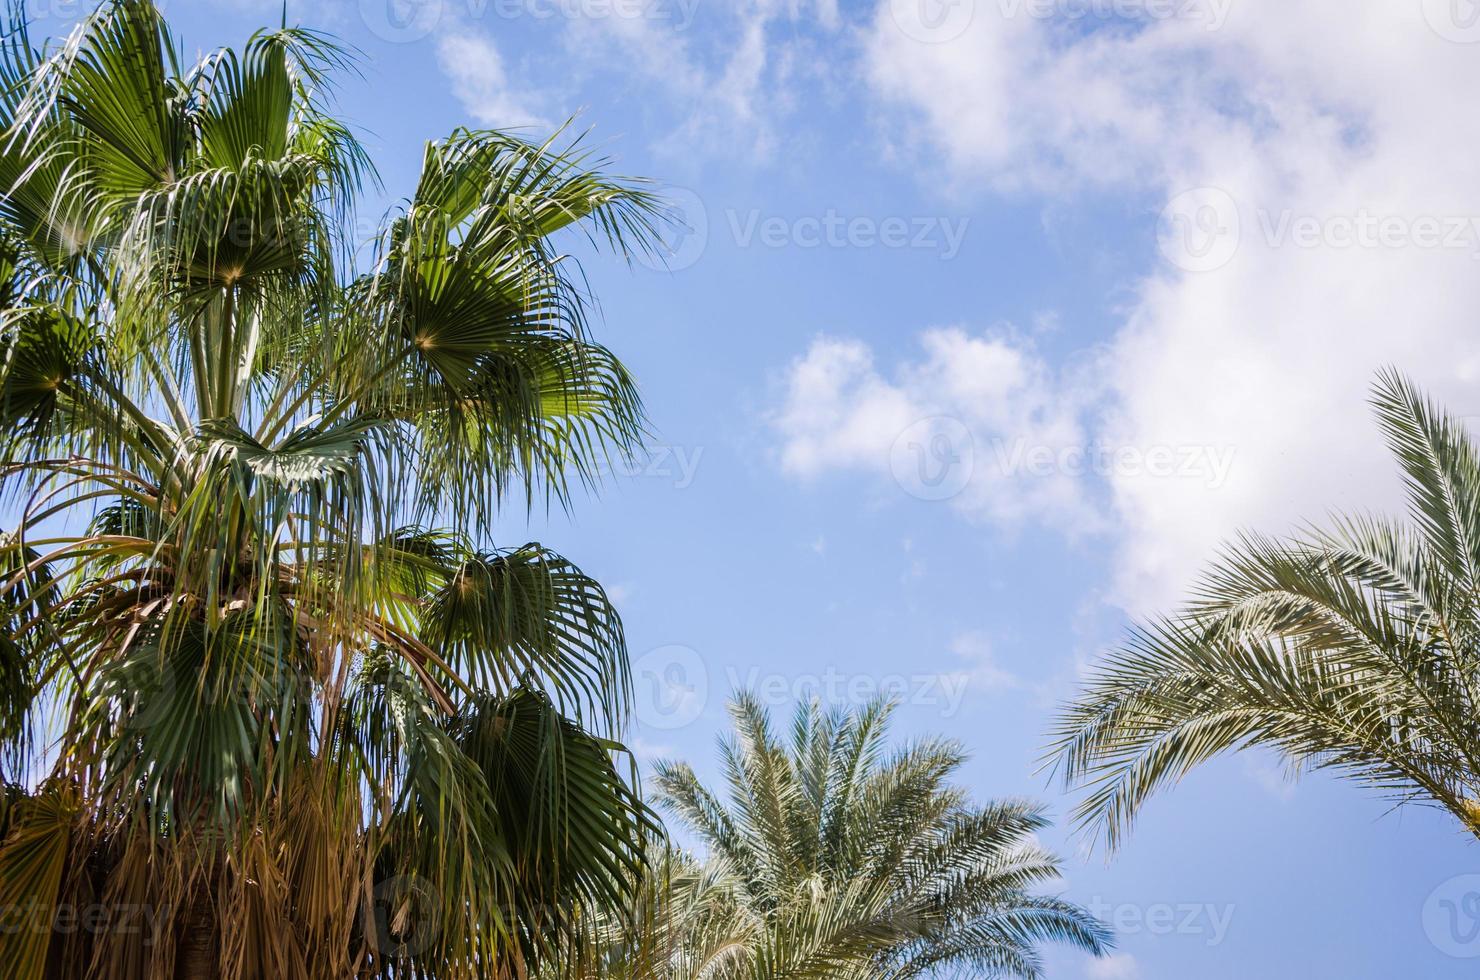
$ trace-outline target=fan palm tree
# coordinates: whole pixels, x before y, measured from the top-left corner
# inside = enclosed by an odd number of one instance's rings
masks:
[[[630,902],[653,819],[613,741],[627,709],[627,662],[620,619],[599,584],[539,545],[492,546],[501,506],[559,502],[640,441],[643,422],[634,383],[617,359],[588,336],[587,298],[561,249],[562,233],[621,252],[650,246],[657,209],[639,183],[608,176],[576,139],[533,144],[497,131],[459,131],[426,147],[419,183],[362,250],[355,231],[355,194],[374,173],[353,134],[330,113],[325,89],[348,59],[328,36],[284,27],[186,65],[160,13],[146,0],[105,2],[63,41],[34,46],[14,4],[0,62],[0,418],[10,530],[0,541],[0,911],[6,977],[204,978],[489,977],[520,975],[568,928],[569,908]]]
[[[1035,844],[1034,833],[1047,826],[1042,807],[1014,800],[978,806],[949,781],[965,759],[953,742],[930,738],[887,753],[890,706],[879,701],[854,712],[824,711],[815,701],[798,708],[787,745],[776,737],[766,712],[752,695],[740,694],[731,706],[736,736],[721,743],[728,803],[706,788],[686,764],[660,764],[655,772],[659,802],[700,837],[717,869],[714,882],[744,915],[732,932],[748,936],[745,952],[716,976],[755,978],[905,978],[931,975],[1036,977],[1040,970],[1039,944],[1059,940],[1100,955],[1111,943],[1105,927],[1082,909],[1033,889],[1058,877],[1058,860]]]
[[[1076,813],[1082,825],[1115,847],[1149,796],[1215,755],[1258,745],[1282,753],[1294,768],[1329,768],[1403,801],[1447,808],[1467,831],[1480,837],[1480,567],[1480,452],[1460,421],[1448,416],[1400,375],[1384,371],[1375,384],[1372,405],[1407,485],[1409,524],[1368,516],[1335,517],[1330,526],[1282,539],[1247,534],[1226,550],[1185,612],[1138,629],[1128,646],[1105,661],[1058,721],[1053,757],[1069,781],[1089,787]]]

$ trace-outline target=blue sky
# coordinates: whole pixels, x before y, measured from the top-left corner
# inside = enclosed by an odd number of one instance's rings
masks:
[[[526,125],[540,134],[575,113],[622,172],[658,178],[686,218],[667,272],[577,250],[603,309],[598,331],[640,378],[655,429],[655,455],[564,516],[506,516],[503,545],[538,536],[608,583],[620,600],[634,657],[640,709],[630,740],[641,757],[682,756],[709,773],[731,685],[753,683],[781,712],[811,684],[845,701],[886,689],[903,695],[899,735],[938,731],[964,740],[974,755],[964,774],[976,794],[1038,796],[1062,819],[1073,800],[1035,770],[1054,706],[1134,615],[1173,605],[1219,541],[1242,526],[1278,531],[1332,508],[1395,510],[1401,493],[1363,401],[1375,370],[1396,363],[1463,414],[1480,416],[1478,115],[1480,7],[1458,0],[324,0],[288,4],[289,19],[335,32],[364,51],[363,78],[342,81],[341,109],[364,134],[387,185],[362,208],[369,220],[410,190],[424,142],[461,125]],[[1121,853],[1086,855],[1061,822],[1051,841],[1066,857],[1066,894],[1102,912],[1121,932],[1121,951],[1107,962],[1054,952],[1053,977],[1101,979],[1473,976],[1478,919],[1456,902],[1477,889],[1480,856],[1445,816],[1389,805],[1319,774],[1290,783],[1276,760],[1248,755],[1210,766],[1152,804]],[[191,51],[235,42],[281,14],[280,2],[178,0],[165,5]],[[64,30],[82,3],[33,2],[40,33]]]

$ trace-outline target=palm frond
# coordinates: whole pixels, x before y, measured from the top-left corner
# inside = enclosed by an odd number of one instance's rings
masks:
[[[1217,754],[1263,745],[1282,753],[1294,768],[1332,768],[1401,801],[1424,800],[1448,809],[1480,836],[1480,728],[1475,723],[1476,535],[1480,528],[1480,467],[1471,437],[1396,372],[1383,372],[1375,385],[1374,407],[1407,482],[1412,529],[1376,517],[1335,517],[1333,525],[1284,540],[1246,535],[1223,553],[1184,612],[1141,629],[1090,676],[1084,692],[1063,711],[1053,734],[1052,758],[1069,781],[1089,788],[1076,813],[1082,826],[1116,846],[1148,798]]]
[[[880,701],[851,712],[825,710],[817,703],[799,706],[788,747],[781,744],[756,697],[741,693],[730,706],[736,735],[721,745],[727,801],[704,787],[688,766],[670,763],[657,766],[658,802],[704,841],[718,877],[712,888],[746,908],[757,924],[732,975],[756,979],[947,976],[962,968],[983,975],[1038,976],[1038,946],[1057,940],[1100,955],[1112,945],[1108,930],[1081,908],[1031,890],[1057,881],[1058,860],[1034,844],[1034,834],[1048,824],[1041,808],[1018,800],[976,806],[948,781],[965,759],[958,746],[946,740],[925,739],[890,752],[887,739],[890,706]]]
[[[0,539],[0,830],[0,899],[161,910],[152,930],[0,935],[0,959],[26,971],[115,978],[528,976],[606,906],[632,901],[646,875],[644,842],[658,830],[638,793],[635,769],[617,741],[630,703],[627,655],[619,614],[597,582],[542,546],[495,547],[498,512],[511,491],[568,501],[570,481],[595,483],[611,455],[634,452],[644,433],[635,381],[591,332],[592,298],[563,242],[625,254],[651,245],[656,204],[642,182],[607,176],[606,164],[561,132],[540,145],[495,132],[458,132],[430,147],[416,190],[361,251],[355,201],[375,171],[351,127],[335,116],[328,92],[354,55],[329,36],[285,25],[187,63],[162,14],[149,0],[106,0],[59,42],[33,42],[20,0],[8,0],[0,67],[0,491],[17,524]]]

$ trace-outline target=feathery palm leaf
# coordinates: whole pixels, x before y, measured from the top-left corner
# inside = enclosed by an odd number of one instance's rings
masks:
[[[949,782],[964,760],[956,744],[931,738],[889,752],[886,739],[891,706],[879,701],[852,713],[826,712],[815,702],[799,707],[787,743],[774,731],[767,713],[752,695],[742,693],[732,705],[736,736],[722,743],[722,760],[728,786],[725,801],[707,789],[686,764],[661,763],[656,774],[660,803],[704,841],[717,872],[712,887],[744,913],[746,957],[731,964],[727,977],[773,980],[780,978],[879,978],[933,976],[1040,976],[1039,946],[1046,941],[1063,941],[1099,955],[1111,944],[1106,928],[1082,909],[1033,890],[1058,878],[1058,860],[1034,844],[1034,833],[1047,825],[1041,807],[1016,801],[977,806]]]
[[[1402,376],[1389,370],[1379,377],[1372,396],[1377,418],[1404,473],[1410,525],[1367,516],[1336,517],[1331,526],[1282,540],[1247,534],[1224,553],[1185,612],[1140,628],[1126,648],[1108,657],[1058,721],[1053,752],[1067,779],[1089,789],[1078,809],[1078,820],[1116,846],[1147,799],[1207,759],[1248,746],[1266,746],[1283,754],[1295,769],[1326,767],[1403,801],[1446,807],[1469,831],[1480,837],[1480,729],[1476,695],[1480,687],[1480,453],[1460,422],[1447,416]]]

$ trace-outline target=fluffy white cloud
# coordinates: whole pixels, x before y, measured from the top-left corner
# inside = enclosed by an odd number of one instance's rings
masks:
[[[1139,451],[1234,453],[1226,480],[1174,479],[1120,466],[1105,473],[1118,525],[1118,600],[1137,611],[1173,601],[1219,541],[1242,525],[1277,531],[1334,507],[1397,507],[1400,487],[1364,404],[1374,371],[1387,364],[1399,365],[1463,415],[1480,411],[1480,333],[1473,328],[1480,302],[1480,183],[1474,179],[1480,132],[1471,94],[1480,86],[1480,45],[1446,3],[1347,3],[1312,0],[1254,0],[1145,5],[1146,11],[1177,10],[1175,18],[1101,19],[1128,4],[978,0],[958,36],[920,41],[918,24],[900,23],[899,11],[913,4],[885,0],[867,35],[867,71],[901,147],[917,140],[921,162],[937,157],[958,187],[1035,194],[1062,202],[1087,194],[1121,194],[1163,210],[1158,248],[1148,244],[1145,273],[1102,362],[1109,398],[1089,418],[1090,439]],[[923,393],[834,340],[797,367],[846,383],[814,385],[824,416],[846,421],[833,442],[791,416],[786,460],[794,471],[858,458],[873,415],[894,420],[917,410]],[[828,390],[863,392],[840,414]],[[1064,510],[1027,503],[1027,509],[1054,519]]]
[[[986,181],[998,189],[1063,190],[1067,182],[1103,185],[1162,177],[1182,164],[1177,157],[1191,147],[1210,154],[1238,138],[1221,121],[1201,111],[1222,89],[1225,79],[1201,56],[1210,38],[1221,35],[1208,29],[1226,18],[1216,12],[1156,23],[1134,32],[1116,18],[1034,17],[1035,12],[1056,7],[1034,0],[966,0],[954,5],[940,5],[931,0],[882,0],[866,41],[865,73],[880,94],[908,110],[894,118],[896,141],[942,151],[951,174],[964,181]],[[941,24],[947,36],[931,37],[906,21],[910,11],[928,11],[934,5],[969,13],[964,25]],[[1197,0],[1178,0],[1190,12],[1204,9]],[[1095,0],[1073,0],[1088,10]]]
[[[468,113],[482,125],[501,128],[530,127],[540,130],[552,128],[540,110],[541,97],[535,92],[511,82],[502,57],[492,38],[474,29],[461,27],[441,34],[437,40],[437,57],[439,66],[451,82],[453,94]]]
[[[876,365],[872,350],[857,340],[821,337],[786,372],[781,407],[770,421],[782,439],[780,461],[784,470],[806,480],[832,469],[856,469],[875,472],[884,486],[892,479],[898,490],[928,500],[948,500],[967,518],[1009,526],[1025,518],[1050,521],[1078,531],[1093,529],[1099,520],[1078,474],[1063,464],[1064,451],[1085,444],[1079,418],[1093,397],[1087,376],[1053,371],[1027,338],[1003,331],[977,336],[955,327],[929,330],[921,336],[919,356],[884,374]]]

